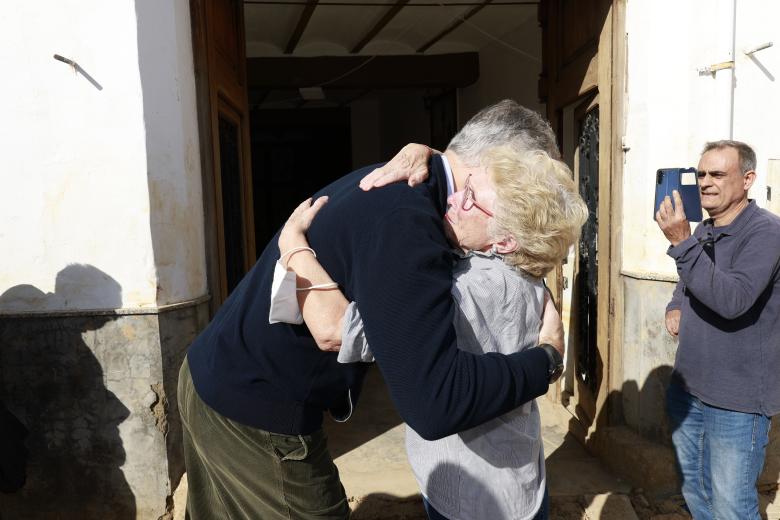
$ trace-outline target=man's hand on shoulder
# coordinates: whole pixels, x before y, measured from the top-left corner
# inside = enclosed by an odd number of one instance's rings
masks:
[[[667,311],[665,317],[665,322],[666,328],[669,334],[673,337],[677,337],[679,333],[679,327],[681,312],[679,309],[672,309],[674,310]]]
[[[407,181],[410,187],[424,182],[428,177],[428,161],[434,151],[426,145],[411,143],[405,146],[387,163],[383,166],[374,170],[363,178],[359,184],[360,188],[365,191],[400,181]]]
[[[669,196],[666,196],[661,204],[659,209],[656,213],[655,219],[663,233],[673,246],[675,246],[687,239],[691,235],[690,226],[685,213],[682,200],[678,192],[673,190],[674,206]]]

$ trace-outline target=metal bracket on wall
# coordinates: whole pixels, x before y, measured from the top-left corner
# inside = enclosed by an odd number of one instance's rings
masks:
[[[743,50],[743,53],[748,56],[750,56],[755,53],[762,50],[769,48],[773,46],[773,42],[770,41],[756,46],[752,48]]]
[[[701,76],[706,75],[710,75],[714,76],[717,71],[721,70],[730,69],[734,68],[734,60],[722,62],[704,67],[697,69],[698,74]]]

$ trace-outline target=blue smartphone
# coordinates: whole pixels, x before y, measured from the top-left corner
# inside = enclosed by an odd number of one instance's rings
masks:
[[[665,197],[669,196],[674,206],[673,190],[677,190],[681,197],[685,213],[688,221],[695,222],[699,222],[703,219],[698,181],[697,169],[692,168],[664,168],[657,170],[656,176],[655,199],[653,214],[653,220]]]

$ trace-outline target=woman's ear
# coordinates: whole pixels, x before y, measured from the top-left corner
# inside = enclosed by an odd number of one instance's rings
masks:
[[[512,235],[508,235],[504,237],[499,241],[493,243],[493,249],[496,253],[503,254],[507,254],[515,252],[518,248],[518,243]]]

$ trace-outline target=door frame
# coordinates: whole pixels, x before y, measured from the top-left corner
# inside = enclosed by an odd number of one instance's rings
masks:
[[[553,401],[563,403],[577,419],[581,427],[574,432],[587,439],[597,426],[610,424],[611,411],[607,407],[609,393],[620,388],[622,384],[622,348],[623,298],[620,280],[622,217],[623,150],[621,145],[624,128],[623,100],[625,93],[625,0],[592,0],[593,6],[604,10],[604,20],[598,37],[566,64],[560,64],[562,43],[554,24],[561,23],[561,0],[542,0],[539,7],[539,19],[544,28],[543,71],[539,86],[540,96],[547,105],[547,117],[560,140],[562,136],[564,107],[583,102],[592,94],[599,108],[599,204],[598,250],[597,351],[602,363],[602,372],[599,376],[599,384],[591,403],[566,393],[562,379],[548,395]],[[563,291],[563,272],[560,267],[548,276],[548,282],[560,308]]]
[[[245,42],[243,15],[243,3],[239,0],[220,0],[233,10],[234,30],[232,34],[237,43],[233,70],[225,58],[225,49],[217,49],[215,11],[218,7],[216,0],[190,0],[190,9],[201,162],[207,283],[210,295],[210,312],[212,316],[228,295],[222,204],[219,140],[219,117],[231,120],[238,125],[241,155],[240,164],[244,257],[244,271],[248,270],[255,262],[252,171],[251,166],[249,116],[247,96]]]

